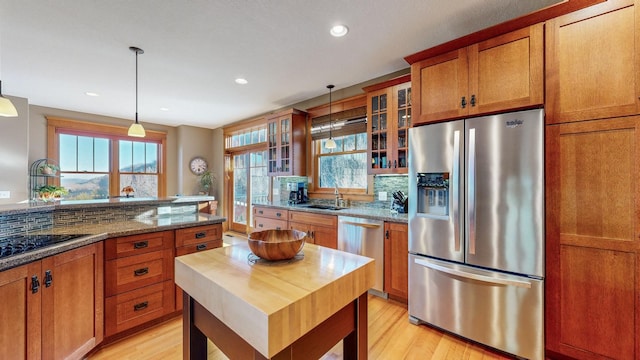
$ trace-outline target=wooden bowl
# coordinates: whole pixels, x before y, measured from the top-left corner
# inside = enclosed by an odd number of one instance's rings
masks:
[[[303,247],[306,237],[306,233],[296,230],[274,230],[269,230],[259,231],[250,233],[248,239],[248,244],[253,254],[263,259],[275,261],[278,260],[284,260],[293,258]]]

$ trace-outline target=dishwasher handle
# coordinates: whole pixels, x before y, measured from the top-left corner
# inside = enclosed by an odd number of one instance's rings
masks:
[[[341,220],[340,222],[341,224],[357,226],[366,228],[375,229],[376,229],[382,226],[379,224],[367,223],[363,223],[347,221]]]

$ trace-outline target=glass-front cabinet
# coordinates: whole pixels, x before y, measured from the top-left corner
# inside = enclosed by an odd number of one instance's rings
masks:
[[[367,125],[367,133],[369,137],[370,145],[368,153],[368,174],[394,174],[407,173],[408,135],[408,130],[411,126],[411,88],[410,75],[406,75],[399,78],[392,79],[387,82],[366,87],[368,104],[367,109],[368,118]]]
[[[267,168],[269,176],[306,176],[306,170],[305,162],[306,152],[306,113],[295,109],[291,109],[270,115],[267,119],[267,156],[268,154]]]

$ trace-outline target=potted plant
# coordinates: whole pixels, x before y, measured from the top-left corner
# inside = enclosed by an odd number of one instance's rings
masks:
[[[211,170],[207,169],[207,170],[203,172],[200,176],[199,180],[200,186],[203,192],[208,195],[210,194],[211,187],[212,187],[216,180],[215,176],[211,173]]]
[[[48,185],[43,185],[37,189],[40,199],[44,201],[60,200],[63,196],[68,194],[68,190],[62,186]]]
[[[59,167],[53,164],[49,163],[44,163],[46,164],[42,164],[39,168],[40,173],[44,175],[55,175],[56,173],[59,169]]]

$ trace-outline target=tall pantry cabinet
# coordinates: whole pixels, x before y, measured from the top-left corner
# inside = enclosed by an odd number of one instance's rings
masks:
[[[563,356],[581,359],[638,359],[640,355],[640,230],[638,223],[640,212],[640,128],[639,103],[640,87],[638,6],[630,0],[612,0],[548,21],[546,25],[546,199],[546,339],[547,357],[556,358]]]

